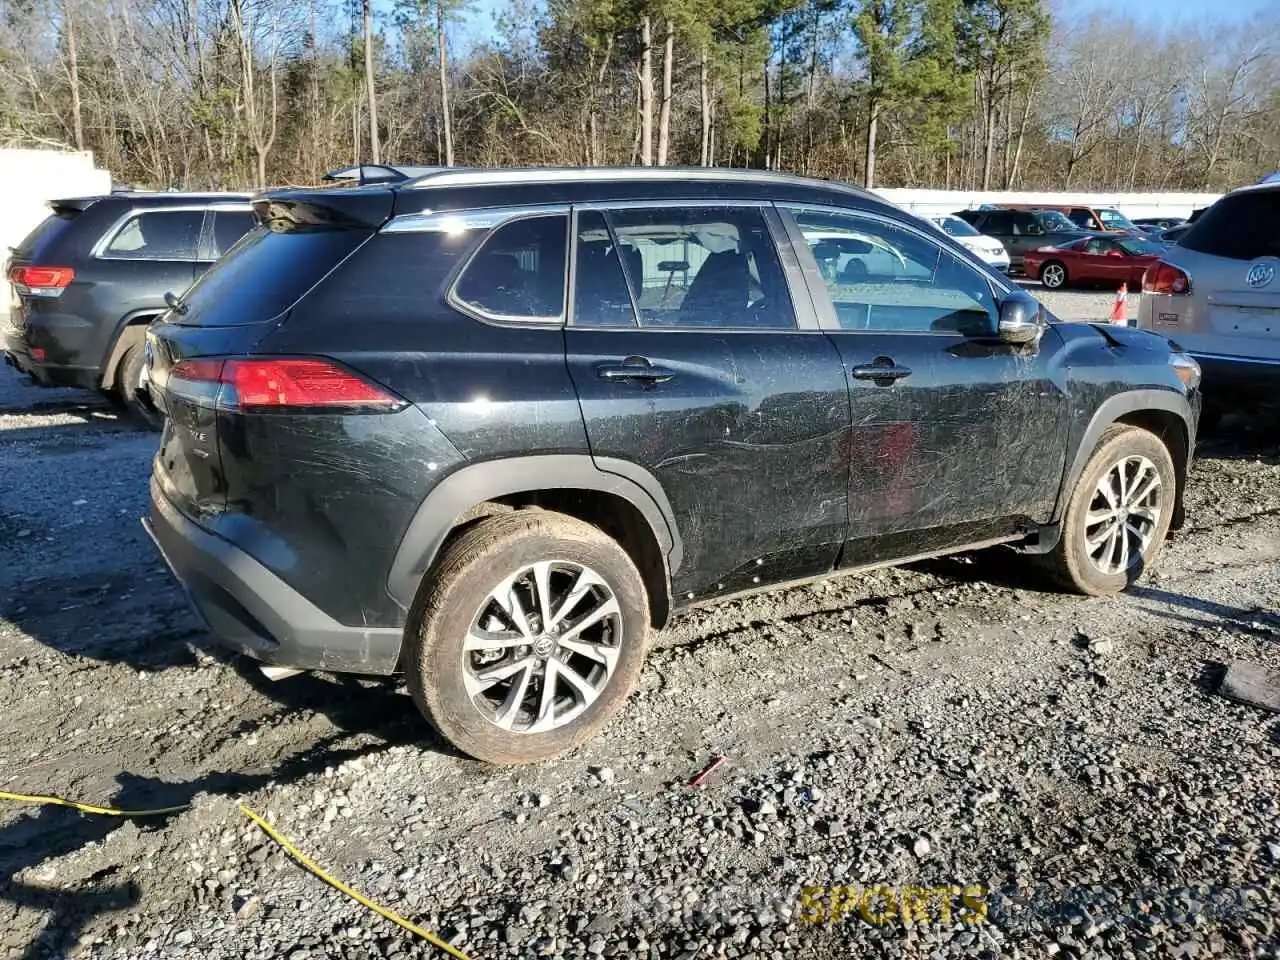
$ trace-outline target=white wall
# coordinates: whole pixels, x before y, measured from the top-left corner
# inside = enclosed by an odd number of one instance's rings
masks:
[[[1081,205],[1116,208],[1130,218],[1165,216],[1187,217],[1195,209],[1207,206],[1219,198],[1220,194],[1179,193],[1061,192],[949,191],[902,188],[875,189],[878,195],[918,215],[933,216],[974,208],[981,204],[1020,203],[1042,203],[1048,205]]]
[[[95,168],[92,154],[88,152],[63,152],[48,150],[6,149],[0,149],[0,264],[9,258],[9,248],[17,244],[49,214],[48,200],[109,193],[111,188],[110,172]],[[10,297],[7,279],[0,277],[0,311],[7,311]]]

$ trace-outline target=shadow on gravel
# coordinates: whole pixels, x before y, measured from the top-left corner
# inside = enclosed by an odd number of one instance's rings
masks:
[[[1134,598],[1184,610],[1190,613],[1146,607],[1147,612],[1159,617],[1201,628],[1217,628],[1223,626],[1222,620],[1229,622],[1231,629],[1264,640],[1280,641],[1280,615],[1259,608],[1247,609],[1230,606],[1199,598],[1147,586],[1135,585],[1128,590],[1128,595]]]
[[[1225,415],[1220,423],[1211,431],[1202,433],[1197,442],[1196,457],[1200,459],[1259,461],[1271,465],[1280,464],[1280,409],[1263,409],[1258,411]]]
[[[338,729],[265,772],[215,771],[182,783],[124,772],[117,775],[118,791],[110,799],[85,798],[121,810],[144,810],[190,804],[199,794],[236,797],[273,785],[287,785],[323,772],[327,768],[400,745],[421,744],[448,754],[452,752],[434,737],[409,698],[394,695],[389,682],[347,677],[334,681],[306,674],[275,683],[266,680],[251,662],[228,653],[226,669],[235,669],[249,684],[281,705],[280,714],[302,711],[322,712]],[[21,960],[37,960],[66,954],[94,919],[134,907],[142,897],[140,885],[116,866],[101,870],[80,883],[63,888],[51,870],[48,881],[40,879],[39,866],[102,841],[125,822],[115,817],[82,814],[62,807],[32,807],[29,812],[0,830],[0,920],[6,916],[5,904],[46,914],[38,931],[20,929],[14,916],[6,933],[0,933],[0,947],[21,948],[28,937]],[[141,832],[161,830],[177,813],[131,820]],[[225,735],[231,740],[270,720],[245,722]],[[351,745],[352,736],[371,738],[371,742]],[[36,875],[15,880],[20,871],[32,871]]]
[[[1027,556],[1002,547],[920,561],[907,565],[908,569],[966,583],[983,583],[1004,588],[1050,594],[1061,593],[1044,572]]]
[[[126,416],[117,413],[109,408],[103,407],[88,411],[93,415],[87,415],[75,421],[33,425],[0,431],[0,447],[4,446],[38,442],[52,446],[63,444],[75,444],[76,450],[90,447],[92,439],[100,437],[134,436],[153,435],[158,442],[159,434],[142,427]],[[59,414],[70,412],[80,412],[62,410]],[[98,443],[91,446],[100,447],[104,444]]]

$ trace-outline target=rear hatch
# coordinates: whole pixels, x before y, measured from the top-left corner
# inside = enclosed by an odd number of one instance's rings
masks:
[[[326,191],[322,194],[287,193],[254,201],[260,224],[188,290],[179,303],[149,328],[146,345],[149,386],[155,404],[165,415],[165,426],[153,468],[154,481],[175,505],[193,519],[224,509],[228,488],[222,466],[222,445],[233,425],[232,415],[239,401],[230,373],[248,370],[245,362],[259,342],[284,320],[292,306],[369,238],[390,213],[394,195],[385,190],[379,193],[360,191]],[[258,386],[272,390],[276,384],[263,380]]]
[[[52,212],[16,246],[11,248],[10,255],[3,265],[8,291],[1,303],[7,302],[8,327],[15,334],[21,334],[27,323],[27,312],[33,299],[59,296],[63,288],[73,280],[74,272],[66,269],[73,257],[72,240],[77,222],[98,199],[90,197],[52,201],[49,205]],[[45,271],[38,277],[29,277],[25,271],[34,266],[63,268],[58,271]],[[58,287],[38,285],[54,281]],[[34,279],[36,283],[26,284],[27,279]]]
[[[1189,329],[1179,333],[1179,339],[1189,350],[1271,360],[1280,359],[1280,189],[1248,189],[1226,196],[1206,211],[1163,258],[1183,268],[1191,278],[1191,296],[1196,310]]]

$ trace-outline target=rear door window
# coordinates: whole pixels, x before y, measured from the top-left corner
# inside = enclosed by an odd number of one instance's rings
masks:
[[[1248,190],[1224,197],[1205,211],[1179,240],[1180,246],[1202,253],[1238,260],[1251,260],[1266,256],[1280,256],[1280,190]]]
[[[794,329],[797,324],[779,257],[761,209],[750,207],[684,207],[675,205],[611,211],[607,217],[642,327],[758,329]]]
[[[502,320],[555,321],[563,317],[568,221],[566,214],[527,217],[507,222],[493,231],[468,263],[453,289],[452,298],[456,305],[485,319]]]
[[[116,231],[103,251],[103,257],[115,259],[178,261],[193,261],[197,259],[200,236],[204,217],[204,210],[183,210],[179,211],[152,211],[133,216]]]
[[[990,235],[1010,235],[1014,234],[1013,223],[1013,217],[1011,213],[1002,212],[988,214],[982,225],[983,232]]]

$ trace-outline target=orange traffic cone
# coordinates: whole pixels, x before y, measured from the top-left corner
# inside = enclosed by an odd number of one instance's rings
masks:
[[[1121,285],[1116,295],[1110,315],[1111,324],[1128,325],[1127,310],[1127,281]]]

